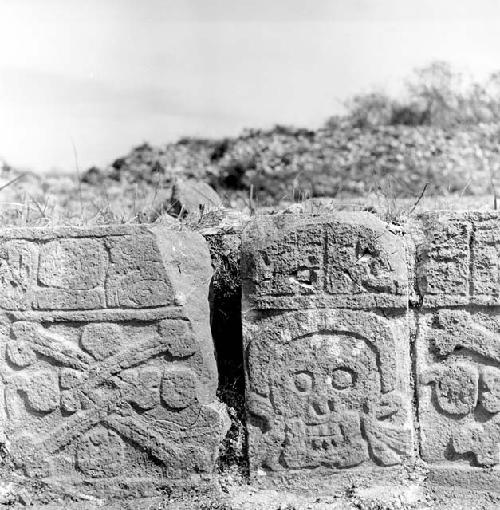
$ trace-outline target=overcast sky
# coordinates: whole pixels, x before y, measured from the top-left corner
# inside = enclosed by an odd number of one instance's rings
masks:
[[[500,68],[500,2],[496,0],[106,0],[0,0],[0,155],[12,164],[42,171],[55,167],[73,169],[72,139],[77,148],[81,167],[106,164],[140,142],[164,143],[183,135],[219,136],[236,134],[244,127],[267,127],[279,122],[315,127],[341,108],[342,101],[351,94],[376,88],[395,89],[413,68],[441,58],[480,78]]]

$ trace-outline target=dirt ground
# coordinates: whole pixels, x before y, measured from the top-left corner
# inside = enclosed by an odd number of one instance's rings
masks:
[[[285,489],[280,486],[273,488],[258,488],[249,484],[240,471],[235,468],[222,473],[216,481],[202,489],[195,489],[189,493],[174,493],[170,496],[120,500],[112,502],[80,494],[56,493],[40,486],[37,501],[31,500],[26,487],[12,479],[8,482],[4,476],[0,480],[0,508],[12,509],[27,508],[50,510],[212,510],[496,510],[500,509],[500,492],[477,491],[467,487],[447,487],[429,484],[426,480],[426,470],[417,468],[412,477],[399,483],[390,483],[385,480],[379,479],[370,484],[359,484],[340,489],[327,488],[305,490]]]
[[[464,488],[445,488],[441,487],[423,488],[417,485],[406,485],[404,486],[379,486],[371,488],[355,488],[351,490],[325,495],[320,493],[308,494],[279,490],[260,490],[246,486],[237,486],[217,496],[194,496],[182,499],[168,498],[150,498],[138,500],[129,500],[113,504],[103,501],[86,501],[72,504],[64,503],[56,503],[44,506],[29,505],[30,508],[53,510],[95,510],[99,509],[120,510],[294,510],[496,510],[500,508],[500,495],[486,492],[469,491]],[[20,508],[15,506],[2,506],[0,508]]]

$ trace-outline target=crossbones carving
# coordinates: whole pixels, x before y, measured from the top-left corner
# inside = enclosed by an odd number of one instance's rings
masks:
[[[163,372],[156,367],[144,366],[149,360],[167,355],[180,360],[186,360],[196,352],[196,343],[189,322],[180,320],[165,320],[159,323],[158,332],[149,333],[144,339],[130,346],[121,345],[121,330],[117,324],[90,324],[84,327],[80,342],[86,353],[71,342],[34,322],[18,321],[12,325],[13,340],[8,342],[6,352],[8,361],[18,369],[34,365],[40,355],[57,363],[59,375],[53,370],[30,370],[25,373],[16,372],[7,379],[6,391],[7,413],[14,413],[18,393],[24,395],[27,406],[40,413],[48,414],[60,407],[62,423],[38,439],[23,435],[10,444],[9,450],[18,465],[23,466],[28,476],[50,476],[50,465],[48,458],[64,448],[88,431],[100,424],[142,448],[169,470],[177,468],[188,450],[201,468],[209,461],[209,450],[200,446],[204,432],[213,419],[211,406],[199,405],[197,398],[197,377],[194,371],[183,363],[166,365]]]

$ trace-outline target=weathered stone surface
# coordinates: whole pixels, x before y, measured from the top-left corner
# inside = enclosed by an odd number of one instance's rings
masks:
[[[222,207],[222,200],[214,189],[206,183],[194,181],[187,181],[177,180],[173,187],[168,212],[176,216],[184,216],[188,214],[199,214],[207,211],[213,208],[217,208]]]
[[[467,304],[490,305],[500,305],[500,214],[496,212],[470,212],[460,213],[437,212],[424,214],[420,218],[422,225],[422,237],[417,244],[417,287],[424,306],[429,307],[463,305]]]
[[[404,243],[402,237],[390,231],[389,226],[368,213],[339,213],[331,216],[287,215],[261,217],[248,225],[244,232],[242,254],[242,274],[245,297],[252,301],[249,306],[261,309],[289,309],[342,307],[349,308],[405,308],[407,304],[408,281]]]
[[[15,468],[25,476],[78,487],[78,492],[135,493],[138,487],[149,486],[153,489],[213,472],[220,442],[227,428],[225,411],[215,398],[217,375],[209,323],[208,290],[211,274],[209,251],[203,239],[199,234],[172,231],[156,227],[94,230],[65,229],[63,238],[59,230],[17,230],[0,237],[3,300],[0,306],[9,311],[0,317],[0,372],[3,404],[0,408],[0,439]]]
[[[158,246],[154,238],[149,235],[133,235],[129,236],[112,237],[107,239],[106,244],[109,251],[109,267],[105,287],[108,307],[124,307],[131,308],[150,307],[174,304],[175,298],[172,286],[166,273]]]
[[[96,236],[90,229],[60,229],[67,237],[61,238],[61,232],[37,231],[33,229],[5,231],[0,237],[0,307],[7,310],[19,310],[34,309],[57,310],[100,309],[117,307],[134,308],[148,308],[175,304],[176,296],[165,268],[154,236],[142,228],[126,230],[120,227],[114,232],[107,227]]]
[[[0,244],[0,307],[4,309],[12,310],[29,308],[32,304],[34,291],[37,281],[37,276],[36,267],[39,255],[39,248],[35,243],[31,243],[22,239],[8,240]]]
[[[413,438],[411,414],[409,331],[406,315],[406,279],[404,249],[398,237],[390,232],[383,223],[367,215],[341,215],[322,217],[259,218],[244,232],[243,243],[243,331],[246,368],[250,468],[255,475],[262,470],[275,473],[317,469],[343,470],[360,466],[364,468],[396,466],[413,455]],[[383,314],[358,309],[377,306],[397,308]]]
[[[439,212],[421,215],[421,236],[416,235],[416,283],[423,310],[419,312],[416,348],[416,379],[418,387],[418,414],[420,425],[420,449],[423,460],[429,463],[432,483],[462,485],[466,476],[467,483],[482,488],[497,490],[500,478],[495,468],[500,464],[500,342],[500,287],[499,282],[500,244],[500,216],[498,212],[473,212],[457,213]]]
[[[388,320],[370,312],[346,310],[310,310],[301,312],[288,312],[254,321],[246,320],[244,332],[247,373],[247,404],[250,415],[249,433],[250,437],[249,451],[252,470],[262,468],[274,471],[323,467],[343,469],[364,464],[386,466],[396,465],[412,455],[412,436],[408,373],[408,330],[403,318]]]
[[[491,467],[500,464],[500,342],[500,319],[499,310],[495,308],[478,311],[469,311],[462,309],[442,309],[433,313],[422,314],[419,321],[419,334],[417,340],[417,378],[419,398],[419,414],[421,433],[421,452],[424,460],[453,468],[457,466],[476,466]]]
[[[50,241],[44,244],[40,253],[40,259],[38,271],[38,280],[41,286],[58,288],[88,290],[104,284],[105,273],[108,257],[105,247],[99,239],[83,239],[66,239]]]

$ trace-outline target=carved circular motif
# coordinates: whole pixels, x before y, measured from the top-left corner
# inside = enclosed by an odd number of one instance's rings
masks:
[[[306,372],[297,372],[294,377],[294,383],[297,390],[301,393],[307,393],[312,390],[313,380],[311,375]]]
[[[20,368],[24,368],[30,365],[35,362],[37,358],[35,353],[28,344],[27,342],[21,341],[15,341],[7,343],[7,355],[10,362]]]
[[[31,373],[23,390],[26,395],[27,402],[30,408],[36,411],[46,413],[51,412],[59,406],[60,396],[58,377],[55,373],[49,370],[42,370]]]
[[[93,478],[115,476],[123,472],[124,454],[124,447],[123,442],[119,436],[115,433],[101,427],[93,429],[83,437],[78,445],[76,455],[76,464],[79,470],[85,474]]]
[[[490,413],[495,414],[500,412],[500,370],[494,367],[487,367],[489,366],[483,368],[481,376],[482,382],[482,392],[480,400],[484,408]]]

